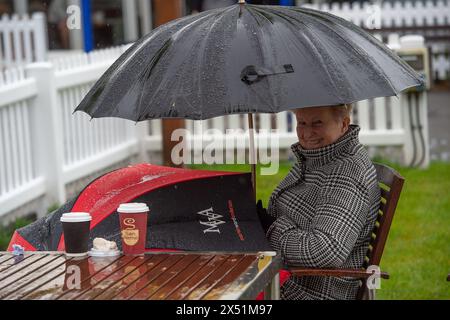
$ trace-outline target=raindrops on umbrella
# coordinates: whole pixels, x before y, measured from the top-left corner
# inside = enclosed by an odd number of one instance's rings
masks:
[[[382,43],[356,25],[334,15],[307,8],[238,4],[229,7],[212,10],[175,20],[156,29],[136,42],[104,74],[81,102],[75,111],[83,111],[95,118],[106,117],[116,117],[139,121],[147,119],[166,118],[207,119],[224,115],[242,113],[275,113],[296,108],[350,103],[371,98],[396,95],[407,88],[422,85],[423,81],[418,74]],[[246,70],[253,71],[245,77]]]

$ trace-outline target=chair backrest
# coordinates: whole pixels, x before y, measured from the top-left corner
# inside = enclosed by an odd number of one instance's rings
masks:
[[[369,258],[367,262],[370,265],[379,265],[385,246],[393,218],[397,205],[404,182],[404,178],[392,168],[382,164],[374,163],[377,173],[378,182],[380,187],[381,194],[379,214],[378,215],[376,224],[372,233],[372,237],[367,257]]]
[[[375,226],[371,236],[372,236],[369,247],[364,264],[364,268],[374,265],[379,266],[394,215],[400,195],[404,182],[404,178],[392,168],[382,164],[374,163],[377,173],[378,182],[380,187],[381,195],[379,212]],[[364,290],[365,290],[364,285],[359,295],[361,297]]]

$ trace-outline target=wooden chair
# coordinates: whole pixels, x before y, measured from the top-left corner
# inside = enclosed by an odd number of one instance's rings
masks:
[[[374,291],[368,289],[366,284],[369,277],[373,276],[373,272],[366,271],[369,266],[379,266],[397,204],[404,182],[404,178],[398,174],[395,170],[385,165],[375,163],[381,194],[380,209],[376,224],[372,233],[372,237],[363,267],[360,269],[310,269],[294,267],[289,268],[293,275],[298,276],[319,276],[350,277],[362,279],[362,285],[358,291],[357,300],[374,298]],[[380,277],[384,279],[389,279],[389,274],[385,272],[381,272]]]

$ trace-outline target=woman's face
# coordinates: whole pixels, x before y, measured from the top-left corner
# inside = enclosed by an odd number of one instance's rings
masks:
[[[294,112],[296,114],[297,122],[297,134],[300,144],[303,148],[308,150],[321,148],[332,144],[347,132],[349,126],[350,120],[348,117],[341,119],[330,109],[334,107],[313,107],[309,108],[296,109]]]

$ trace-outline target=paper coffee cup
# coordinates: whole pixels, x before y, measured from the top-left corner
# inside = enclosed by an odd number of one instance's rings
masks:
[[[122,250],[124,254],[137,255],[144,254],[145,250],[147,230],[147,221],[149,209],[145,203],[128,203],[126,204],[121,204],[118,209],[121,230]]]
[[[79,257],[87,255],[88,249],[88,245],[90,233],[90,223],[92,219],[91,215],[89,213],[79,212],[72,212],[63,214],[60,220],[62,223],[64,238],[65,250],[67,256],[75,257]]]

